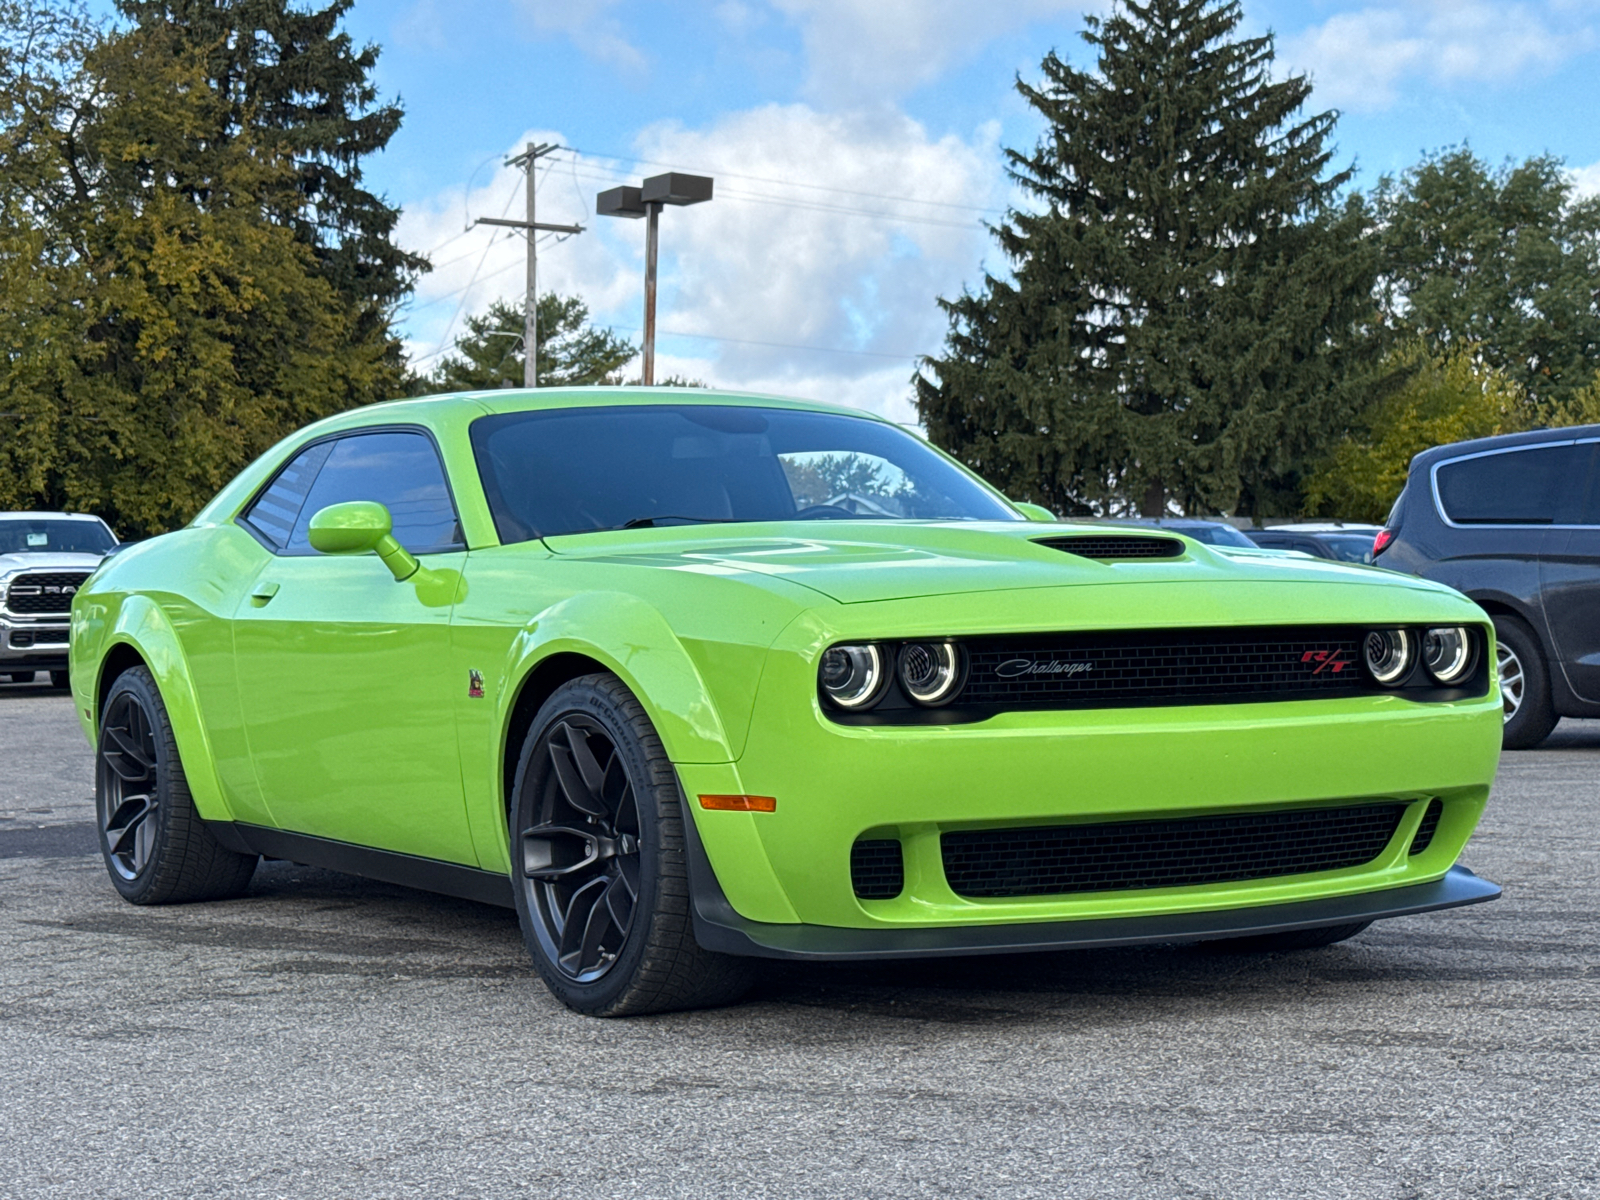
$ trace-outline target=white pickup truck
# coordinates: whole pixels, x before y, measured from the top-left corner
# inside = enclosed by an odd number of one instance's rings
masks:
[[[78,589],[105,556],[119,546],[116,536],[98,516],[58,512],[0,512],[0,680],[30,683],[38,670],[48,671],[55,687],[67,686],[70,605]]]

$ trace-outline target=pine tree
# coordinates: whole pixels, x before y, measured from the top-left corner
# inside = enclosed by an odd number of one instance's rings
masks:
[[[1052,51],[1043,61],[1044,83],[1016,85],[1049,127],[1032,152],[1006,151],[1012,177],[1041,204],[1038,212],[1013,210],[995,233],[1012,269],[1010,278],[986,277],[982,291],[940,301],[951,322],[944,354],[926,359],[915,381],[919,409],[931,439],[1016,496],[1075,513],[1184,510],[1266,514],[1295,508],[1300,465],[1327,450],[1355,408],[1362,366],[1375,355],[1364,326],[1373,319],[1374,258],[1360,205],[1336,202],[1350,172],[1328,172],[1334,112],[1296,119],[1311,90],[1302,76],[1272,81],[1272,38],[1239,38],[1239,3],[1210,0],[1122,0],[1106,18],[1087,18],[1084,39],[1099,52],[1094,71],[1077,70]]]
[[[389,327],[395,308],[410,294],[417,276],[429,268],[426,259],[400,249],[392,238],[400,210],[364,187],[362,161],[384,149],[401,124],[403,110],[398,102],[380,102],[371,78],[379,52],[371,44],[357,50],[340,24],[354,0],[335,0],[303,12],[290,0],[116,0],[119,11],[141,28],[164,28],[182,47],[199,55],[211,91],[227,105],[218,136],[248,140],[286,159],[294,168],[259,198],[264,208],[289,225],[312,251],[323,276],[360,315],[355,334],[363,341],[383,342],[394,375],[385,394],[400,391],[401,347]]]
[[[617,372],[637,353],[634,345],[609,330],[590,327],[588,306],[581,298],[545,293],[537,302],[539,386],[571,386],[618,381]],[[424,393],[522,387],[524,380],[524,314],[521,306],[498,299],[483,313],[466,319],[467,333],[455,342],[455,353],[445,358],[431,376],[416,389]]]

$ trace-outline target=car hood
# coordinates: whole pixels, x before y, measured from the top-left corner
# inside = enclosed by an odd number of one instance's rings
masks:
[[[26,552],[0,555],[0,575],[5,575],[17,569],[44,570],[85,570],[92,571],[101,563],[103,555],[88,553],[51,553]]]
[[[940,595],[1123,582],[1169,583],[1263,580],[1372,584],[1374,570],[1307,557],[1223,552],[1183,537],[1185,554],[1173,559],[1100,561],[1068,552],[1041,542],[1093,535],[1175,537],[1170,531],[1131,532],[1126,526],[1104,527],[1015,522],[977,523],[851,522],[740,524],[736,531],[717,526],[685,526],[551,537],[544,540],[556,555],[712,574],[751,573],[782,578],[846,604]]]

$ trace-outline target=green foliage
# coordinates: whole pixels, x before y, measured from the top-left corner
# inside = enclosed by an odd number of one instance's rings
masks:
[[[618,371],[637,353],[633,344],[607,330],[590,327],[588,306],[582,299],[547,293],[539,298],[537,314],[539,386],[569,386],[619,382]],[[466,318],[467,333],[456,341],[455,349],[419,387],[425,393],[520,387],[524,384],[524,312],[521,306],[497,299],[484,313]]]
[[[1333,112],[1297,119],[1311,88],[1302,76],[1271,81],[1272,40],[1238,37],[1240,6],[1211,0],[1125,0],[1106,19],[1088,18],[1085,39],[1099,51],[1094,72],[1077,71],[1052,52],[1043,62],[1044,83],[1017,87],[1049,127],[1032,153],[1007,152],[1013,178],[1042,204],[1039,212],[1012,211],[996,235],[1012,266],[1012,278],[988,277],[981,292],[941,302],[952,323],[943,355],[927,359],[915,380],[919,410],[931,438],[1008,493],[1062,512],[1163,512],[1173,501],[1186,510],[1271,515],[1297,506],[1299,464],[1325,453],[1353,411],[1377,352],[1369,336],[1375,263],[1362,208],[1333,202],[1349,172],[1327,174]]]
[[[126,536],[159,532],[183,523],[241,467],[295,427],[324,415],[383,397],[396,377],[388,339],[363,330],[366,311],[338,290],[313,246],[281,217],[285,196],[294,194],[298,168],[273,137],[258,137],[249,106],[214,86],[205,59],[171,24],[155,21],[103,35],[72,12],[44,3],[11,4],[0,20],[0,411],[0,507],[72,508],[100,512]]]
[[[1430,156],[1397,179],[1382,179],[1370,202],[1384,261],[1379,292],[1388,322],[1403,335],[1422,339],[1436,355],[1471,345],[1482,360],[1525,388],[1536,404],[1563,403],[1590,384],[1600,364],[1600,198],[1574,200],[1571,181],[1560,160],[1542,156],[1495,171],[1465,148]]]
[[[1565,425],[1600,421],[1600,378],[1564,399],[1535,405],[1520,381],[1484,361],[1475,346],[1462,346],[1443,356],[1432,353],[1418,342],[1390,355],[1391,388],[1360,417],[1357,432],[1342,442],[1304,484],[1308,512],[1353,521],[1382,522],[1406,482],[1411,457],[1432,446],[1528,429],[1542,424]]]

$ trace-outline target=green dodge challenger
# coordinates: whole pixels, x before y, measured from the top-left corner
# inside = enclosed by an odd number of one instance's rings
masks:
[[[93,572],[72,601],[71,680],[77,712],[97,753],[98,826],[112,884],[136,905],[240,895],[264,855],[515,907],[532,960],[554,994],[576,1011],[613,1016],[728,1002],[748,984],[751,959],[870,960],[1184,941],[1279,949],[1329,945],[1379,919],[1492,899],[1500,889],[1455,863],[1485,806],[1502,738],[1491,626],[1482,610],[1449,588],[1364,567],[1202,544],[1158,528],[1069,524],[1011,501],[896,424],[837,407],[697,390],[571,389],[470,394],[382,404],[322,421],[290,437],[239,475],[185,529],[122,549]]]

